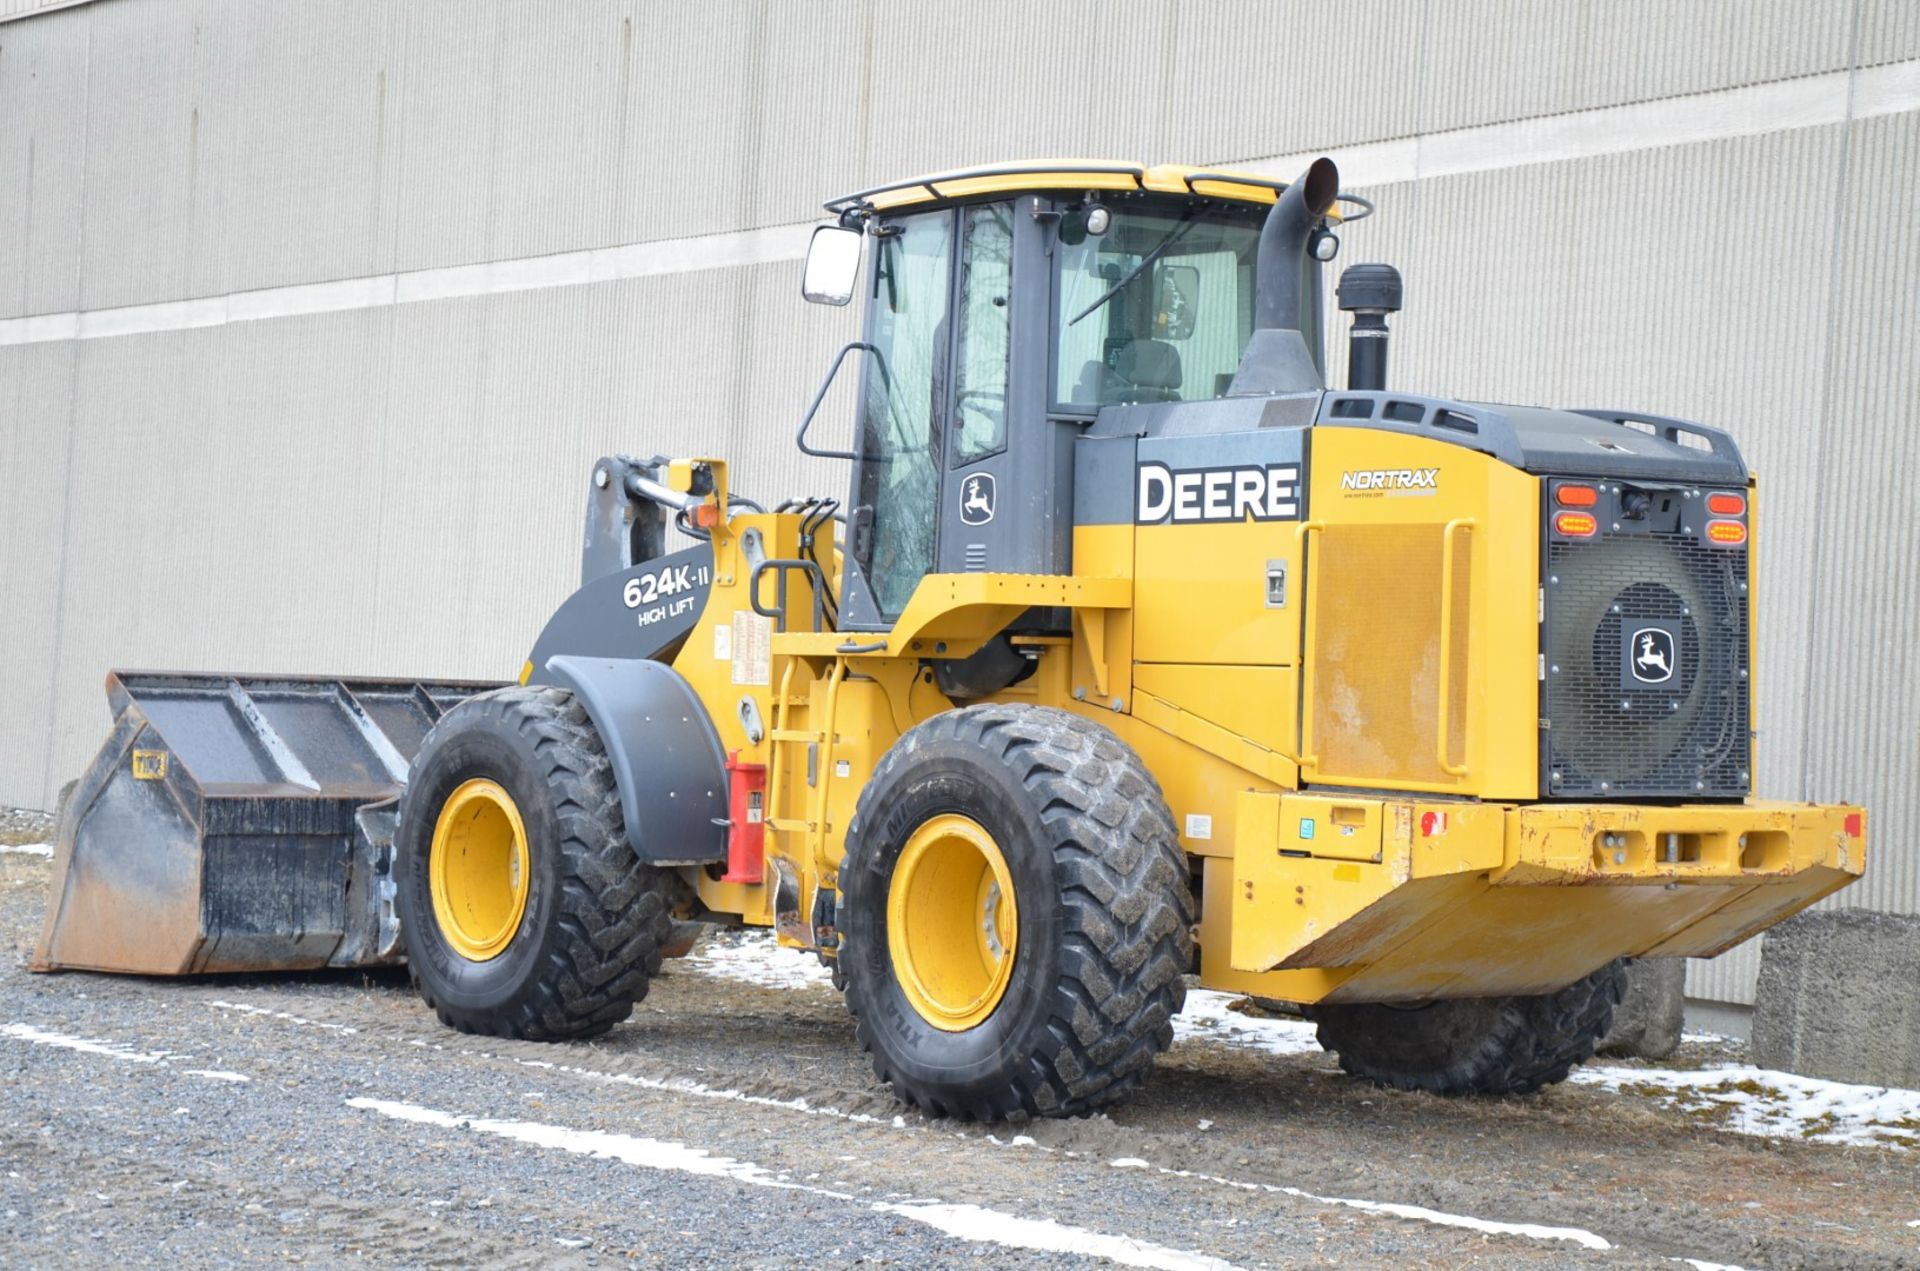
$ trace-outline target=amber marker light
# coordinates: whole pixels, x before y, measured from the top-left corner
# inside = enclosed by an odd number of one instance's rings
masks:
[[[1595,487],[1582,485],[1562,485],[1556,489],[1556,500],[1561,507],[1592,508],[1597,504],[1598,492]]]
[[[1716,520],[1708,523],[1706,533],[1710,542],[1721,545],[1737,546],[1746,542],[1747,530],[1744,524],[1736,521]]]
[[[1710,493],[1706,499],[1708,512],[1716,516],[1737,516],[1744,515],[1746,508],[1746,500],[1743,494],[1726,492]]]
[[[1556,532],[1565,537],[1585,538],[1593,536],[1597,529],[1597,523],[1594,517],[1586,513],[1562,511],[1554,517],[1554,527]]]

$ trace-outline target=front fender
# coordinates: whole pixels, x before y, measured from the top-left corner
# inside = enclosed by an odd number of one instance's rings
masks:
[[[726,859],[728,794],[724,749],[706,707],[685,678],[664,663],[642,658],[616,658],[561,654],[536,665],[529,683],[554,685],[572,690],[592,722],[612,763],[628,839],[640,860],[655,865],[705,864]]]
[[[669,661],[697,622],[706,604],[713,576],[713,549],[710,543],[701,544],[585,581],[553,614],[535,642],[529,658],[535,677],[527,682],[541,682],[538,672],[558,655],[618,659],[650,658]]]

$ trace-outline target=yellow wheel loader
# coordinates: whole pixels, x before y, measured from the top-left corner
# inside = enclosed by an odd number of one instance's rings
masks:
[[[1386,386],[1387,318],[1401,307],[1398,273],[1373,263],[1346,271],[1336,298],[1354,316],[1347,388],[1326,385],[1322,274],[1344,223],[1370,211],[1323,158],[1288,185],[1232,172],[1064,160],[919,178],[834,200],[808,254],[802,295],[832,305],[864,297],[865,330],[835,358],[796,443],[849,466],[848,496],[754,504],[719,458],[603,459],[591,470],[582,584],[538,636],[514,686],[116,672],[113,733],[63,811],[51,910],[36,965],[162,974],[406,961],[423,997],[453,1028],[528,1039],[590,1038],[626,1018],[686,921],[763,926],[830,963],[880,1077],[928,1112],[983,1119],[1086,1114],[1128,1093],[1168,1045],[1187,982],[1300,1004],[1351,1073],[1437,1092],[1523,1092],[1563,1078],[1607,1029],[1628,957],[1714,955],[1848,884],[1865,865],[1862,810],[1753,798],[1753,481],[1732,438],[1717,427],[1623,410],[1552,410],[1453,400]],[[809,431],[836,373],[852,358],[861,376],[851,451],[828,450]]]

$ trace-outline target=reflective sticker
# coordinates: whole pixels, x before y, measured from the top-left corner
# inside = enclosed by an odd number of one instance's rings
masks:
[[[131,763],[132,776],[137,780],[163,780],[168,774],[169,753],[163,750],[145,749],[136,749],[132,752]]]

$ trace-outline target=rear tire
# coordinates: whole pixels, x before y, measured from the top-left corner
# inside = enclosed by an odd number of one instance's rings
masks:
[[[450,709],[425,739],[411,767],[395,836],[396,902],[414,986],[445,1024],[464,1032],[541,1041],[596,1037],[627,1017],[645,992],[673,935],[674,877],[639,861],[626,839],[618,790],[602,744],[581,706],[566,689],[515,687],[477,695]],[[496,850],[504,865],[462,845],[480,864],[455,856],[454,843],[477,842],[483,835],[461,829],[478,817],[499,828],[498,842],[522,841]],[[435,876],[436,831],[443,856]],[[451,876],[465,892],[449,892]]]
[[[1184,1005],[1184,975],[1191,965],[1193,906],[1186,859],[1162,794],[1137,755],[1108,730],[1062,710],[1015,705],[986,705],[942,713],[910,730],[888,751],[861,795],[848,834],[840,915],[845,942],[837,960],[860,1043],[873,1055],[875,1071],[904,1100],[932,1114],[985,1121],[1085,1115],[1116,1101],[1142,1082],[1172,1038],[1171,1019]],[[956,907],[942,911],[943,890]]]
[[[1447,1000],[1412,1009],[1376,1004],[1314,1006],[1307,1013],[1317,1024],[1321,1047],[1337,1054],[1343,1070],[1382,1085],[1446,1095],[1527,1093],[1564,1080],[1573,1066],[1590,1059],[1599,1040],[1606,1035],[1626,984],[1625,962],[1618,959],[1563,990],[1539,996]]]

